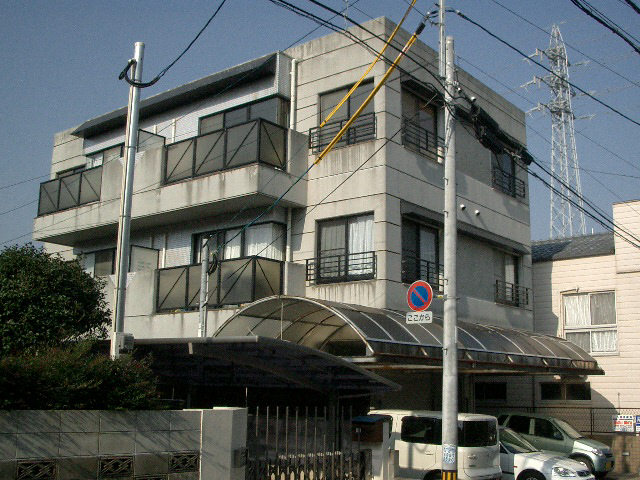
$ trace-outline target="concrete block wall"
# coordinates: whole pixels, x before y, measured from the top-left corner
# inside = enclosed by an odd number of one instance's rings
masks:
[[[239,479],[244,477],[244,467],[234,467],[228,460],[229,453],[246,445],[246,410],[217,408],[213,410],[132,411],[0,411],[0,479],[13,480],[83,480],[119,477],[136,480],[150,477],[165,480],[195,480],[201,478]],[[228,431],[226,436],[203,435],[203,431]]]

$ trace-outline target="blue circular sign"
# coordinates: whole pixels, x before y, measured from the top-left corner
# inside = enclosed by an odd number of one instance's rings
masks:
[[[423,311],[427,309],[431,303],[433,298],[433,291],[431,286],[426,281],[418,280],[411,285],[407,293],[407,301],[410,308],[415,311]]]

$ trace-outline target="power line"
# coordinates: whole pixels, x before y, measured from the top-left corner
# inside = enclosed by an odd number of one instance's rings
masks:
[[[180,54],[180,55],[149,82],[144,83],[131,80],[128,76],[128,72],[132,64],[130,60],[128,64],[120,74],[119,79],[125,79],[130,85],[142,88],[151,87],[160,80],[175,63],[179,61],[182,56],[187,52],[209,25],[219,12],[227,0],[222,0],[222,1],[215,11],[210,17],[206,23],[188,45]]]
[[[470,23],[479,28],[489,35],[524,57],[529,59],[529,60],[553,75],[557,76],[554,72],[536,60],[531,58],[519,49],[490,31],[461,12],[457,10],[451,10],[451,11]],[[600,100],[576,85],[568,81],[569,85],[593,100],[622,117],[640,127],[640,123],[611,106]]]
[[[568,47],[574,50],[596,64],[606,69],[625,80],[635,85],[636,86],[640,87],[640,83],[626,77],[625,76],[609,67],[605,64],[597,60],[568,43],[564,42]],[[534,27],[543,33],[548,34],[549,32],[543,28],[524,17],[508,7],[501,3],[497,0],[490,0],[494,3],[530,25]]]
[[[640,47],[633,41],[637,42],[639,41],[629,34],[590,4],[586,1],[582,0],[571,0],[572,3],[582,11],[602,25],[609,29],[609,30],[622,39],[633,48],[636,52],[640,54]]]

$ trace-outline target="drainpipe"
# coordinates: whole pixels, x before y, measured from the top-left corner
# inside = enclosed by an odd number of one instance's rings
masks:
[[[291,75],[290,86],[290,105],[289,132],[287,146],[287,172],[291,173],[292,150],[293,145],[292,138],[292,131],[295,131],[296,125],[297,89],[297,60],[292,58],[290,77]],[[286,233],[285,262],[284,290],[285,294],[290,294],[290,282],[289,267],[291,262],[293,261],[291,244],[292,240],[292,208],[287,206]]]

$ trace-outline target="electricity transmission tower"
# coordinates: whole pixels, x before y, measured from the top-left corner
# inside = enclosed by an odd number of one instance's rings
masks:
[[[565,45],[557,25],[553,24],[549,49],[536,52],[545,56],[550,64],[551,75],[535,79],[528,84],[544,82],[550,89],[553,97],[548,104],[540,104],[532,110],[548,110],[551,115],[552,124],[551,151],[551,167],[552,173],[551,182],[550,215],[550,239],[585,234],[586,229],[574,127],[574,116],[570,99],[574,94],[569,84],[568,62]]]

